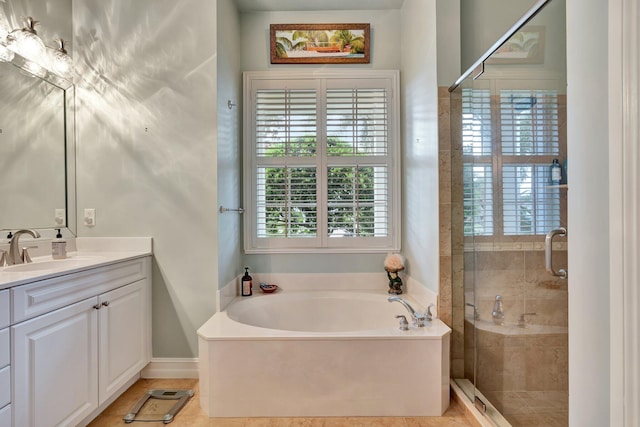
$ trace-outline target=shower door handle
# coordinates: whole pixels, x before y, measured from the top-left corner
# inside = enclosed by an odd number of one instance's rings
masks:
[[[548,232],[545,239],[545,257],[546,271],[552,275],[566,279],[568,275],[566,269],[560,269],[556,272],[553,268],[552,261],[552,254],[553,250],[552,246],[553,242],[553,238],[557,235],[566,236],[567,232],[566,228],[560,227],[561,228],[554,229]]]

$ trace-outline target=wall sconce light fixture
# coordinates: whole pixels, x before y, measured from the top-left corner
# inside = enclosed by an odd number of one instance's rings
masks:
[[[13,29],[7,36],[7,47],[11,50],[30,61],[41,62],[45,55],[45,46],[43,41],[37,34],[35,27],[39,21],[34,20],[31,16],[25,19],[26,26],[21,29]]]
[[[67,79],[71,79],[73,69],[72,60],[65,48],[65,42],[61,39],[54,40],[57,45],[55,48],[47,47],[37,33],[35,27],[39,22],[30,17],[26,17],[25,22],[26,26],[20,29],[15,29],[6,35],[6,41],[4,45],[0,40],[0,61],[9,62],[13,60],[15,52],[26,60],[22,66],[23,69],[36,76],[43,77],[50,72]]]

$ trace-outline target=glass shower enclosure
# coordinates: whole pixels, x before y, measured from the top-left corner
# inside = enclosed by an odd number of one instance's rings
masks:
[[[453,265],[461,284],[463,301],[454,301],[454,305],[465,309],[453,313],[464,317],[464,374],[454,382],[499,426],[568,426],[568,278],[565,270],[567,265],[567,180],[565,6],[564,0],[540,2],[486,55],[450,89],[452,158],[452,239],[462,265]]]

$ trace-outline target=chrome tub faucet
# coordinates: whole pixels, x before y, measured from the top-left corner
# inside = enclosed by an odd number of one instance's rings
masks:
[[[401,298],[396,296],[388,297],[388,302],[398,302],[402,304],[409,312],[411,316],[414,326],[419,327],[424,327],[426,321],[432,321],[433,317],[431,309],[434,305],[429,303],[429,305],[424,313],[420,313],[413,309],[413,308],[408,302]]]

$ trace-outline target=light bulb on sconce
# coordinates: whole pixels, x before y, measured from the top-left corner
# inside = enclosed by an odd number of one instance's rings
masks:
[[[71,77],[73,67],[71,58],[68,54],[65,48],[65,43],[63,39],[58,39],[54,41],[58,44],[56,48],[46,48],[49,54],[50,66],[51,71],[59,76],[66,78]]]
[[[26,71],[35,76],[40,78],[44,78],[45,77],[47,73],[47,69],[44,67],[35,62],[27,60],[23,63],[22,68]]]
[[[15,55],[13,51],[9,50],[0,40],[0,62],[9,62],[13,60]]]
[[[14,58],[15,55],[13,51],[9,50],[6,45],[6,40],[7,32],[4,28],[0,27],[0,62],[11,62]]]
[[[33,61],[40,64],[46,56],[46,49],[43,41],[37,34],[35,27],[39,21],[34,20],[31,16],[24,19],[26,24],[25,28],[12,30],[6,37],[7,43],[7,47],[14,52],[22,56],[28,60]]]
[[[42,79],[49,73],[71,81],[73,75],[73,62],[66,49],[64,39],[55,39],[56,47],[47,47],[37,34],[35,27],[39,22],[30,17],[25,17],[25,28],[11,30],[8,34],[0,28],[0,61],[13,62],[27,72]],[[23,58],[19,61],[14,61],[14,52]]]

